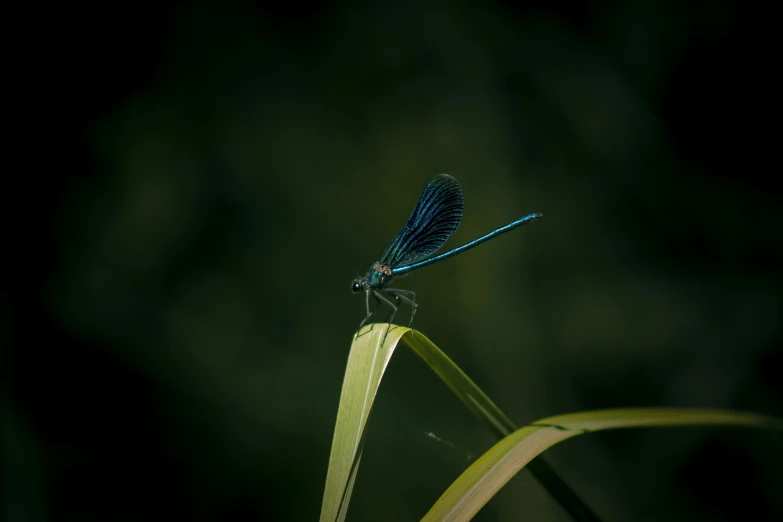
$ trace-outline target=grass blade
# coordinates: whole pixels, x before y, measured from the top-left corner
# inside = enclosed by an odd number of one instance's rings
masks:
[[[454,362],[424,335],[417,331],[413,330],[402,337],[403,342],[411,348],[443,381],[474,415],[485,424],[499,439],[515,431],[516,426],[495,404]]]
[[[419,332],[395,325],[375,324],[364,327],[354,339],[348,359],[335,428],[320,518],[321,522],[344,521],[361,457],[365,431],[377,390],[388,363],[399,341],[403,340],[444,382],[477,418],[500,439],[518,429],[514,424],[462,370],[427,338]],[[598,518],[564,481],[544,461],[537,459],[528,468],[551,495],[578,521],[598,521]]]
[[[750,413],[721,410],[657,408],[640,408],[591,411],[548,417],[516,431],[500,441],[483,455],[460,476],[446,491],[422,520],[422,522],[445,521],[453,522],[470,520],[511,478],[529,462],[544,451],[557,443],[575,436],[594,431],[623,428],[662,426],[711,425],[749,426],[783,431],[783,420]]]
[[[403,342],[409,346],[444,382],[477,418],[500,439],[516,431],[517,427],[459,367],[431,341],[418,331],[413,330],[402,337]],[[591,509],[577,494],[554,470],[544,459],[538,457],[526,468],[558,503],[577,522],[600,522],[600,518]]]
[[[320,518],[321,522],[344,521],[360,462],[367,424],[380,383],[389,361],[400,339],[409,329],[391,325],[374,324],[363,328],[354,338],[350,351],[343,383],[330,456]]]

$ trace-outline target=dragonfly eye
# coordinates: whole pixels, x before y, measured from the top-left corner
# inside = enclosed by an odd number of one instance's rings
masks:
[[[351,288],[353,292],[358,292],[362,290],[362,286],[359,280],[354,280]]]

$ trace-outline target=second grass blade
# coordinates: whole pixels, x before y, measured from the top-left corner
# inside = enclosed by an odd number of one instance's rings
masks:
[[[783,431],[783,421],[751,413],[720,410],[660,408],[637,408],[581,412],[546,418],[518,430],[501,440],[468,468],[446,491],[422,520],[422,522],[467,522],[519,471],[529,462],[548,448],[569,438],[594,431],[622,428],[665,426],[719,425],[742,426]]]

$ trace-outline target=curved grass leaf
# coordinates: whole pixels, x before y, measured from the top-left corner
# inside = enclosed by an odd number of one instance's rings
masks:
[[[372,324],[362,329],[354,338],[350,351],[346,368],[335,427],[320,518],[321,522],[344,521],[362,453],[365,430],[380,382],[390,359],[400,339],[409,329],[392,325]]]
[[[401,339],[435,372],[476,417],[501,439],[516,430],[516,426],[461,369],[428,339],[417,331],[395,325],[376,324],[366,326],[354,338],[347,364],[335,428],[320,518],[321,522],[344,521],[361,457],[365,429],[381,379],[396,346]],[[544,461],[537,459],[528,469],[566,510],[578,521],[598,521],[597,517]]]
[[[447,521],[451,522],[471,520],[493,495],[530,461],[550,447],[569,438],[594,431],[623,428],[663,426],[712,425],[747,426],[783,431],[783,420],[750,413],[721,410],[657,408],[639,408],[592,411],[554,416],[542,419],[518,430],[500,441],[477,460],[452,484],[421,521]]]
[[[457,365],[426,337],[413,329],[406,335],[402,336],[402,341],[410,347],[444,382],[477,418],[500,439],[514,432],[518,428]],[[526,468],[558,503],[576,522],[600,522],[600,518],[591,509],[545,460],[537,458]]]

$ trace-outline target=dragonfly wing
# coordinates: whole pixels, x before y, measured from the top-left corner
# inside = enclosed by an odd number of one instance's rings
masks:
[[[451,237],[458,227],[461,220],[464,205],[462,188],[455,178],[447,174],[439,174],[432,179],[426,187],[406,224],[386,248],[378,263],[392,268],[415,262],[429,256],[436,251]]]

